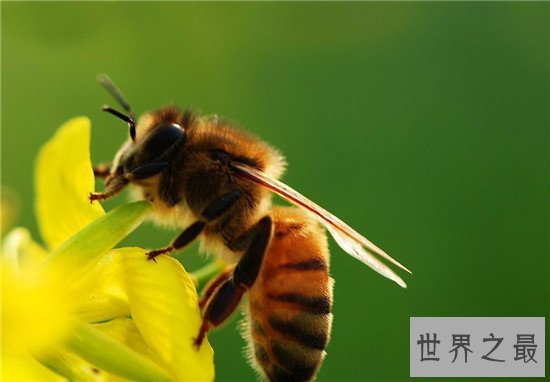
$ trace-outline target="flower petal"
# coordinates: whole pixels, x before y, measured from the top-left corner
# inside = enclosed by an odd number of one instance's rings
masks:
[[[104,214],[102,207],[98,203],[90,204],[88,197],[90,192],[94,192],[94,178],[89,154],[90,132],[90,120],[84,117],[73,119],[62,125],[56,134],[41,150],[37,159],[35,170],[36,187],[36,212],[39,227],[42,237],[50,249],[54,249],[83,227]]]
[[[74,315],[83,321],[93,323],[109,321],[118,318],[130,317],[131,315],[128,300],[125,289],[125,281],[120,277],[121,271],[119,268],[121,264],[120,258],[115,251],[110,251],[98,258],[94,266],[81,277],[72,285],[71,292],[74,301],[71,311]]]
[[[66,379],[56,374],[40,363],[27,353],[19,355],[14,355],[4,352],[2,354],[2,381],[66,381]]]
[[[133,320],[146,342],[159,356],[172,371],[174,379],[180,381],[210,381],[214,380],[213,351],[206,339],[198,352],[193,345],[193,338],[197,336],[201,323],[197,294],[193,282],[180,263],[171,257],[161,256],[156,258],[157,262],[147,261],[144,250],[137,248],[124,248],[116,250],[123,260],[127,290]]]
[[[18,227],[9,232],[5,237],[3,241],[2,255],[2,260],[5,266],[9,266],[13,268],[15,272],[25,271],[33,268],[39,265],[42,260],[46,258],[47,254],[45,250],[40,245],[33,241],[28,230],[22,227]]]
[[[51,280],[40,273],[36,273],[36,258],[40,258],[44,255],[38,245],[31,240],[26,230],[21,228],[13,231],[7,236],[2,249],[2,342],[3,350],[20,353],[26,351],[39,352],[52,346],[60,340],[69,329],[68,314],[66,307],[67,301],[66,296],[50,282]]]
[[[131,318],[118,318],[102,323],[92,325],[111,337],[124,344],[135,351],[149,358],[159,365],[163,365],[162,361],[159,357],[145,342],[134,322]]]

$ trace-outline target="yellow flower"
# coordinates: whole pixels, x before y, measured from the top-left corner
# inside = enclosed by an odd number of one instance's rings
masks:
[[[2,242],[2,380],[145,380],[210,381],[214,379],[213,352],[207,341],[196,352],[191,341],[198,332],[201,322],[196,290],[192,280],[180,263],[170,257],[160,256],[155,263],[146,260],[145,250],[138,248],[111,249],[143,220],[150,207],[148,202],[137,202],[118,207],[106,214],[98,204],[90,205],[88,196],[95,186],[89,156],[90,122],[85,118],[76,118],[63,125],[55,136],[40,152],[36,166],[36,210],[39,228],[46,245],[47,250],[32,240],[27,230],[18,228],[10,232]]]

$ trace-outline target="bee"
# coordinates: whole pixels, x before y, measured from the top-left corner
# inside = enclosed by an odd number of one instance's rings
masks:
[[[183,228],[182,232],[168,246],[147,252],[148,259],[182,249],[196,239],[201,239],[201,249],[221,257],[232,265],[207,285],[200,302],[203,313],[202,324],[194,342],[198,349],[209,330],[222,324],[238,307],[245,294],[249,296],[243,336],[247,339],[250,363],[264,379],[272,381],[309,381],[314,379],[324,358],[332,327],[333,280],[329,274],[329,253],[326,229],[345,252],[358,259],[382,275],[405,287],[403,280],[375,255],[381,257],[406,271],[411,272],[338,218],[278,180],[286,166],[283,156],[274,148],[253,135],[243,131],[217,116],[200,116],[192,111],[169,106],[143,114],[137,122],[131,107],[115,84],[104,74],[98,79],[124,109],[124,113],[105,105],[103,110],[123,120],[129,127],[129,137],[114,157],[112,165],[94,168],[96,176],[105,177],[105,191],[90,194],[90,201],[103,200],[113,196],[130,184],[140,197],[152,202],[152,216],[157,222]],[[296,206],[271,206],[272,193],[280,195]]]

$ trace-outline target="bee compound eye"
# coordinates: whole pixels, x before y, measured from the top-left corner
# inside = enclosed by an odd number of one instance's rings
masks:
[[[170,154],[173,150],[186,141],[186,132],[180,125],[173,123],[168,123],[166,124],[162,124],[157,127],[146,140],[143,144],[142,153],[149,158],[159,158]]]

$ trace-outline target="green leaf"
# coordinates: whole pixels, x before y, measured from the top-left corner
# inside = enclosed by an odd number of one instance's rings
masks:
[[[75,320],[74,329],[69,336],[66,343],[68,348],[73,352],[99,368],[113,374],[115,374],[133,381],[170,381],[170,377],[168,373],[152,361],[102,332],[88,324]]]
[[[83,271],[89,266],[92,261],[112,248],[137,227],[145,217],[150,208],[151,204],[145,201],[141,201],[120,206],[112,210],[107,214],[94,221],[59,246],[42,264],[42,270],[51,272],[58,277],[63,279],[63,283],[67,284],[78,278]]]
[[[35,355],[35,358],[42,364],[57,374],[64,377],[71,382],[100,382],[104,380],[104,376],[100,370],[95,367],[74,354],[59,348],[50,349],[46,354]]]

